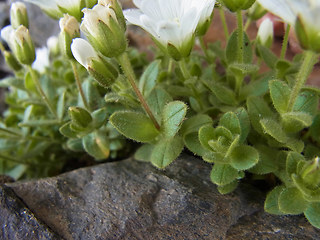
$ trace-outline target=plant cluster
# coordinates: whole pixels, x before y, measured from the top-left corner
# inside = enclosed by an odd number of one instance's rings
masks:
[[[320,228],[320,132],[319,89],[304,85],[320,55],[319,0],[220,0],[133,0],[137,8],[123,11],[117,0],[58,0],[47,2],[40,0],[27,0],[38,5],[52,17],[59,19],[61,31],[58,39],[50,39],[48,48],[36,50],[28,30],[28,18],[24,3],[13,3],[11,10],[11,25],[1,30],[1,37],[9,46],[8,50],[1,45],[2,53],[15,75],[1,80],[0,86],[10,88],[5,98],[9,108],[4,112],[0,127],[0,171],[16,178],[44,176],[59,172],[67,161],[86,152],[98,161],[118,157],[127,152],[132,140],[141,143],[134,156],[136,160],[149,162],[159,169],[167,168],[185,148],[213,165],[210,177],[222,194],[230,193],[236,188],[240,180],[249,175],[257,179],[274,179],[276,187],[268,194],[265,203],[265,211],[275,214],[304,214],[313,226]],[[282,51],[279,57],[270,50],[273,40],[273,22],[267,19],[261,25],[255,40],[250,40],[246,33],[246,26],[264,15],[267,10],[280,17],[286,24]],[[139,25],[150,34],[155,43],[154,60],[148,63],[143,53],[129,47],[125,35],[127,24]],[[222,47],[220,42],[205,44],[203,38],[211,23],[214,9],[220,13],[227,41],[226,48]],[[290,61],[285,58],[290,28],[295,31],[303,51]],[[228,33],[224,10],[234,12],[238,25],[234,32]],[[197,40],[203,51],[192,51]],[[267,66],[269,71],[261,72],[261,65]],[[247,14],[247,23],[244,27],[243,14]],[[80,30],[86,38],[80,38]]]

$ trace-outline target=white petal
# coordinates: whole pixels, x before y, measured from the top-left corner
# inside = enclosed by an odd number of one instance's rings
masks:
[[[8,44],[12,41],[14,30],[11,25],[9,25],[5,27],[1,30],[1,38]]]
[[[37,70],[41,73],[45,71],[45,68],[49,66],[49,52],[48,48],[44,47],[42,48],[37,48],[36,51],[36,58],[32,65],[32,69],[33,68]]]
[[[266,9],[275,15],[279,16],[282,19],[287,23],[291,25],[294,25],[296,19],[296,15],[290,6],[290,0],[289,1],[285,0],[258,0],[259,3]],[[302,0],[304,1],[306,0]]]
[[[96,52],[89,42],[86,41],[86,40],[79,38],[75,38],[72,43],[71,46],[71,50],[74,57],[79,63],[87,69],[88,67],[88,61],[92,58],[97,58],[98,56]]]

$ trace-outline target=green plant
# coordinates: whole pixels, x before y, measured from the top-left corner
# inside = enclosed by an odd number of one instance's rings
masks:
[[[8,108],[3,115],[0,128],[1,145],[0,154],[0,172],[16,177],[39,177],[59,173],[66,163],[86,153],[99,161],[120,156],[131,149],[129,139],[142,143],[135,152],[135,160],[149,162],[159,169],[167,168],[179,155],[185,147],[213,165],[210,177],[222,194],[230,193],[236,188],[240,180],[249,174],[266,180],[272,176],[280,183],[266,196],[265,211],[275,214],[304,214],[313,226],[320,228],[320,137],[319,89],[304,85],[319,57],[318,40],[319,30],[306,24],[306,19],[298,18],[295,11],[289,16],[281,13],[282,8],[276,13],[295,28],[305,51],[289,61],[284,58],[288,39],[289,27],[285,35],[281,54],[278,58],[269,48],[272,41],[270,22],[260,30],[257,40],[250,40],[244,29],[242,16],[243,10],[248,9],[249,19],[255,20],[266,12],[259,10],[259,17],[250,8],[254,1],[243,1],[235,4],[231,1],[221,1],[224,5],[236,13],[238,27],[230,36],[222,13],[227,41],[226,48],[221,47],[220,41],[204,45],[203,36],[210,24],[215,1],[190,1],[190,6],[183,5],[183,0],[173,1],[169,4],[180,4],[177,12],[167,13],[177,18],[166,20],[167,14],[148,12],[149,8],[168,10],[167,6],[159,6],[157,1],[141,1],[140,10],[126,10],[123,15],[118,1],[100,0],[96,6],[92,1],[78,1],[81,7],[95,7],[85,10],[81,21],[82,12],[60,6],[57,0],[54,10],[44,9],[52,16],[61,17],[62,13],[69,13],[60,20],[61,33],[59,37],[60,48],[50,47],[50,67],[36,70],[34,64],[34,47],[27,29],[28,25],[25,11],[15,7],[16,15],[13,26],[2,30],[2,37],[8,42],[11,52],[1,46],[5,59],[16,75],[1,80],[0,86],[9,88],[6,98]],[[143,54],[127,46],[124,17],[130,22],[140,26],[150,33],[158,47],[153,49],[155,59],[149,63]],[[271,11],[269,4],[279,3],[284,4],[284,0],[260,1],[260,4]],[[198,37],[202,51],[191,51],[195,42]],[[90,41],[79,38],[80,28]],[[262,63],[269,68],[266,72],[260,72]],[[294,1],[288,8],[293,10],[296,6]],[[320,4],[316,3],[313,7],[320,11]],[[221,5],[217,3],[216,7],[223,13]],[[191,20],[186,20],[189,15],[196,16]],[[159,16],[164,17],[163,21],[159,21]],[[253,8],[262,7],[255,4]]]

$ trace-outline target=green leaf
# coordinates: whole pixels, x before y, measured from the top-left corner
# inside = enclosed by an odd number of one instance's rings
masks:
[[[145,69],[145,70],[140,78],[139,83],[139,88],[145,98],[147,98],[152,91],[156,85],[156,83],[159,71],[160,62],[161,61],[157,60],[153,62]]]
[[[25,86],[23,80],[24,79],[20,79],[16,77],[4,77],[6,78],[2,78],[0,82],[0,87],[8,88],[9,87],[13,87],[23,90],[25,90]]]
[[[106,124],[108,116],[108,112],[107,108],[101,108],[93,112],[92,113],[91,115],[93,120],[93,124],[94,128],[98,129],[98,128],[102,127],[102,125]]]
[[[264,77],[263,78],[252,81],[250,81],[250,83],[242,87],[241,90],[239,99],[242,101],[247,99],[250,96],[262,96],[266,94],[269,90],[269,88],[268,84],[271,78],[272,80],[273,76],[272,74],[269,74]]]
[[[239,120],[236,114],[232,112],[226,112],[221,118],[218,125],[223,126],[226,128],[234,135],[240,135],[241,131],[240,124]]]
[[[315,227],[320,229],[320,203],[312,203],[307,209],[304,213],[305,216],[311,224]]]
[[[66,144],[67,144],[67,148],[73,151],[77,152],[81,152],[85,151],[83,147],[82,140],[83,139],[80,138],[76,139],[69,139]]]
[[[277,71],[277,73],[280,79],[282,79],[285,75],[286,74],[288,69],[291,67],[291,63],[289,61],[283,60],[281,60],[281,59],[277,61],[275,66]]]
[[[230,165],[233,167],[238,170],[246,170],[252,167],[258,163],[259,159],[259,155],[258,151],[254,148],[250,146],[244,145],[240,146],[238,146],[233,149],[230,155],[231,160]]]
[[[220,83],[215,82],[211,80],[205,80],[207,81],[203,81],[204,85],[223,103],[232,106],[237,104],[236,96],[235,95],[234,91],[229,88],[230,87],[225,86]]]
[[[161,122],[161,115],[164,108],[166,104],[172,101],[172,98],[164,89],[160,88],[157,88],[153,89],[147,98],[146,101],[155,117],[158,122]]]
[[[286,143],[288,140],[288,138],[282,127],[279,123],[272,119],[263,119],[259,121],[261,122],[260,123],[263,128],[264,132],[268,134],[272,137],[278,141],[282,143]]]
[[[289,112],[291,113],[286,113],[281,115],[282,119],[283,126],[286,131],[291,133],[298,132],[307,127],[311,126],[312,122],[313,122],[313,118],[310,114],[302,112]]]
[[[220,194],[227,194],[232,192],[236,189],[238,185],[238,181],[236,180],[226,185],[218,186],[217,188]]]
[[[31,92],[36,93],[38,93],[36,86],[32,77],[32,74],[29,72],[27,72],[27,75],[26,73],[24,81],[25,89],[26,89]]]
[[[203,114],[198,114],[194,116],[193,116],[185,121],[184,121],[180,131],[183,134],[181,135],[186,135],[190,133],[197,132],[198,132],[201,127],[205,125],[212,125],[213,123],[213,121],[211,117],[207,115]]]
[[[173,101],[175,102],[171,102],[165,106],[162,115],[162,124],[161,128],[165,136],[169,138],[174,137],[177,133],[180,128],[185,117],[186,116],[187,108],[186,104],[180,101]]]
[[[253,73],[259,71],[259,67],[257,65],[253,64],[245,64],[233,63],[228,66],[229,68],[235,75],[242,74],[249,75],[247,74]]]
[[[85,150],[88,154],[92,156],[97,160],[103,160],[109,157],[110,152],[109,145],[109,141],[108,141],[106,133],[97,131],[92,133],[91,133],[82,138],[82,143]]]
[[[300,154],[296,152],[289,152],[286,161],[286,169],[288,176],[292,177],[291,176],[292,174],[296,174],[297,172],[297,165],[299,161],[305,161],[305,158]]]
[[[293,151],[298,152],[302,152],[304,148],[304,142],[302,140],[295,138],[288,138],[287,142],[285,143],[285,147],[286,146],[292,150]]]
[[[176,137],[170,139],[166,139],[159,142],[155,145],[153,151],[152,149],[151,158],[151,163],[155,166],[160,169],[163,169],[173,162],[180,154],[182,152],[183,148],[184,145],[181,137],[176,136]]]
[[[319,143],[320,143],[320,133],[319,135],[320,131],[320,114],[318,114],[315,118],[312,125],[309,130],[309,132],[310,132],[313,139]]]
[[[308,113],[312,116],[313,116],[317,113],[319,101],[319,98],[317,94],[316,94],[312,91],[304,91],[300,93],[294,105],[293,110],[295,112],[303,112]]]
[[[70,126],[71,122],[69,122],[65,123],[62,127],[61,126],[59,130],[62,135],[69,138],[75,138],[77,137],[77,133],[70,128]]]
[[[272,118],[274,114],[268,105],[263,99],[264,98],[256,97],[249,97],[247,100],[247,104],[248,112],[250,119],[250,121],[253,127],[258,133],[263,134],[264,134],[264,131],[260,123],[260,120],[264,118]]]
[[[95,81],[91,78],[92,79],[87,79],[87,80],[83,82],[82,87],[85,97],[88,103],[90,109],[95,109],[100,108],[105,106],[104,101],[104,100],[101,96],[97,88],[94,84]],[[84,107],[80,93],[78,96],[78,101],[80,106],[83,107]]]
[[[239,142],[242,143],[245,141],[250,131],[250,127],[251,127],[249,116],[247,112],[244,108],[239,108],[235,111],[235,115],[236,114],[240,124],[240,130],[241,130]]]
[[[282,215],[284,214],[279,208],[278,200],[281,192],[286,188],[283,186],[277,186],[270,192],[268,194],[265,201],[264,208],[267,213],[278,215]]]
[[[229,64],[233,63],[237,61],[238,51],[239,51],[238,44],[238,32],[236,29],[231,35],[229,38],[227,45],[226,52],[226,58]],[[243,36],[243,41],[244,45],[243,50],[243,57],[244,63],[251,63],[252,61],[253,53],[252,55],[252,50],[249,38],[248,37],[244,31]]]
[[[310,189],[300,176],[295,175],[297,174],[292,174],[292,179],[296,187],[304,194],[304,198],[308,201],[311,202],[320,202],[320,188],[315,189]],[[299,167],[301,167],[302,166],[298,163],[297,168],[299,172]],[[303,164],[302,165],[303,167]]]
[[[259,152],[259,162],[253,167],[248,170],[252,173],[261,175],[266,174],[273,172],[275,172],[277,169],[278,168],[275,156],[277,155],[277,150],[275,150],[265,145],[258,145],[253,147]]]
[[[65,107],[66,97],[66,91],[67,90],[63,91],[63,93],[59,96],[57,104],[57,114],[59,119],[63,119],[64,115],[66,111],[66,105]]]
[[[220,164],[216,163],[213,167],[210,175],[211,181],[216,184],[220,186],[221,185],[225,185],[229,184],[238,178],[239,175],[237,170],[232,167],[228,164]]]
[[[192,132],[183,136],[183,140],[185,145],[190,151],[199,156],[203,156],[206,152],[206,150],[201,144],[199,140],[199,137],[198,132]]]
[[[291,93],[291,89],[289,87],[285,82],[276,80],[274,80],[269,82],[270,93],[273,104],[276,110],[281,114],[286,113],[287,111],[289,101]]]
[[[262,58],[269,68],[274,69],[278,60],[278,58],[270,49],[266,47],[261,45],[257,45],[257,47],[260,57]]]
[[[297,188],[293,187],[294,188],[287,188],[282,191],[279,195],[278,202],[280,211],[286,214],[300,214],[304,212],[307,208],[308,207],[308,203],[304,198],[302,194]]]
[[[134,158],[139,161],[147,162],[151,162],[151,155],[154,148],[154,145],[148,144],[143,144],[135,153]]]
[[[207,143],[211,140],[215,138],[215,130],[212,126],[208,125],[205,125],[199,129],[199,140],[202,146],[207,149],[210,150],[212,150],[209,144]]]
[[[109,120],[114,127],[122,134],[126,137],[134,140],[140,142],[150,142],[154,140],[159,135],[159,131],[155,127],[152,121],[145,115],[141,113],[135,112],[123,111],[119,111],[112,114]]]

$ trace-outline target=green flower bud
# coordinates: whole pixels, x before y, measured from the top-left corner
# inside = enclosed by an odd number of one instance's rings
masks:
[[[7,64],[12,70],[17,71],[21,70],[22,68],[22,66],[11,52],[7,51],[5,51],[3,52],[5,60]]]
[[[13,49],[12,49],[15,55],[19,62],[23,64],[30,65],[34,62],[35,58],[35,50],[34,45],[28,30],[25,26],[21,25],[15,30],[14,30],[12,38],[13,40]]]
[[[62,13],[66,13],[74,17],[80,22],[83,15],[82,11],[81,10],[85,7],[86,3],[85,0],[55,0],[58,8]]]
[[[84,17],[80,28],[85,34],[89,41],[95,49],[102,53],[105,57],[116,57],[122,54],[126,50],[127,44],[123,27],[119,23],[117,19],[115,11],[111,8],[107,6],[103,6],[98,4],[93,7],[93,9],[87,9],[83,10],[84,14]]]
[[[10,14],[10,18],[11,26],[15,29],[16,29],[21,25],[26,26],[24,27],[28,28],[29,23],[27,11],[25,4],[21,2],[16,2],[11,4]]]
[[[80,38],[78,38],[73,40],[71,47],[71,49],[75,59],[82,65],[86,68],[88,72],[92,75],[99,84],[104,87],[110,87],[118,77],[118,72],[116,68],[110,63],[106,60],[98,56],[94,49],[90,44],[90,43]]]
[[[59,23],[61,31],[59,37],[59,42],[62,53],[70,59],[74,59],[71,51],[71,46],[70,48],[73,39],[79,37],[80,37],[80,31],[79,24],[76,18],[67,14],[65,14],[63,18],[60,19]]]
[[[124,29],[126,29],[126,24],[125,17],[124,17],[122,8],[118,0],[99,0],[98,3],[100,5],[107,7],[109,7],[114,10],[116,16],[119,23],[123,28]]]
[[[305,22],[303,17],[299,15],[295,23],[295,29],[297,37],[302,48],[306,50],[310,50],[316,52],[316,53],[320,53],[320,37],[319,28],[318,26],[314,26],[306,21]]]
[[[258,2],[256,2],[251,6],[253,7],[249,8],[248,13],[248,18],[252,19],[251,20],[255,21],[259,19],[264,16],[267,12],[267,10],[262,7]]]
[[[73,124],[77,127],[85,129],[83,128],[85,128],[89,126],[89,125],[92,121],[93,120],[91,114],[86,110],[80,107],[69,107],[68,112]]]
[[[301,171],[301,175],[300,175],[304,183],[308,188],[313,190],[319,188],[320,186],[320,161],[319,157],[317,157],[312,161],[307,162]]]
[[[221,0],[221,1],[230,11],[235,12],[239,10],[246,10],[248,9],[254,4],[255,0]]]

